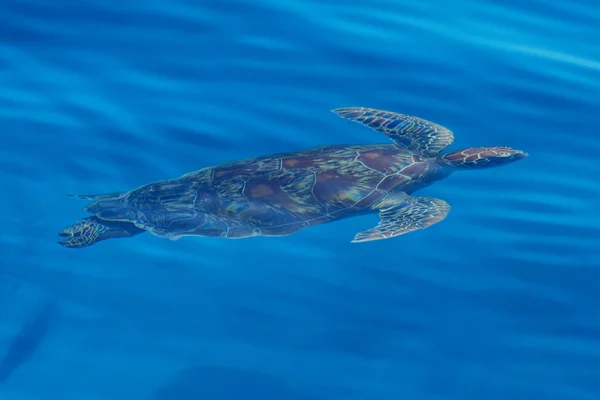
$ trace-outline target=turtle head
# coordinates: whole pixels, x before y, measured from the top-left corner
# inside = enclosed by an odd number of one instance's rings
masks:
[[[498,166],[502,166],[527,157],[528,155],[526,152],[502,146],[496,146],[494,147],[478,147],[458,150],[441,155],[438,159],[444,164],[459,169],[473,169],[494,167]]]

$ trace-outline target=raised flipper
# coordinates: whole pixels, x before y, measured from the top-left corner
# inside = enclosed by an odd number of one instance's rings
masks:
[[[112,221],[102,220],[94,216],[86,218],[66,228],[58,234],[66,239],[58,242],[61,246],[72,248],[80,248],[92,245],[100,241],[112,238],[119,238],[130,237],[146,231],[137,227],[132,223],[128,222]]]
[[[425,156],[430,157],[435,156],[454,141],[454,137],[453,132],[444,127],[429,121],[416,117],[377,109],[358,107],[349,107],[331,110],[341,117],[361,124],[373,129],[386,135],[399,146],[406,148]]]
[[[441,221],[446,217],[450,210],[449,204],[442,200],[436,198],[422,197],[404,195],[386,199],[381,203],[379,224],[374,228],[358,233],[355,237],[352,243],[364,242],[391,238],[417,230],[426,228]]]

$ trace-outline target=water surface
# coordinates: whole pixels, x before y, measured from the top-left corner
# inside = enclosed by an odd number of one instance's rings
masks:
[[[0,171],[2,182],[0,206],[0,398],[5,399],[237,399],[245,395],[265,399],[342,400],[433,399],[598,399],[600,395],[600,294],[600,208],[598,111],[600,107],[600,60],[598,54],[600,6],[592,1],[514,2],[377,0],[364,3],[345,1],[130,1],[126,2],[7,0],[0,15]],[[82,217],[84,202],[66,198],[64,194],[120,191],[231,160],[328,144],[386,143],[385,136],[335,117],[330,108],[365,105],[419,116],[450,127],[457,137],[453,148],[483,145],[506,145],[528,151],[530,158],[502,168],[457,174],[419,193],[447,200],[453,210],[442,224],[392,240],[351,245],[355,233],[376,225],[377,216],[366,216],[308,229],[289,237],[228,240],[193,238],[171,241],[147,235],[103,242],[82,250],[68,250],[55,244],[58,230]]]

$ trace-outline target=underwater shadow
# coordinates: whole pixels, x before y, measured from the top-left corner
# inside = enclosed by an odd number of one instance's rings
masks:
[[[303,393],[286,386],[285,383],[272,376],[256,371],[239,368],[202,366],[185,369],[168,385],[158,390],[152,398],[154,400],[170,400],[175,399],[182,400],[195,399],[210,400],[241,399],[250,397],[265,400],[329,400],[323,397]]]
[[[7,350],[4,355],[0,360],[0,383],[5,383],[19,367],[31,357],[45,338],[55,319],[57,304],[56,299],[46,300],[29,316],[28,320],[24,323],[19,332],[10,343]]]

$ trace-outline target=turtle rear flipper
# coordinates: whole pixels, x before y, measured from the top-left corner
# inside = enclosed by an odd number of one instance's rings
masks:
[[[118,221],[105,221],[94,216],[85,218],[78,222],[67,227],[58,234],[65,238],[57,243],[63,246],[71,248],[83,248],[94,244],[100,241],[112,238],[118,238],[131,237],[146,231],[137,227],[133,223]]]

